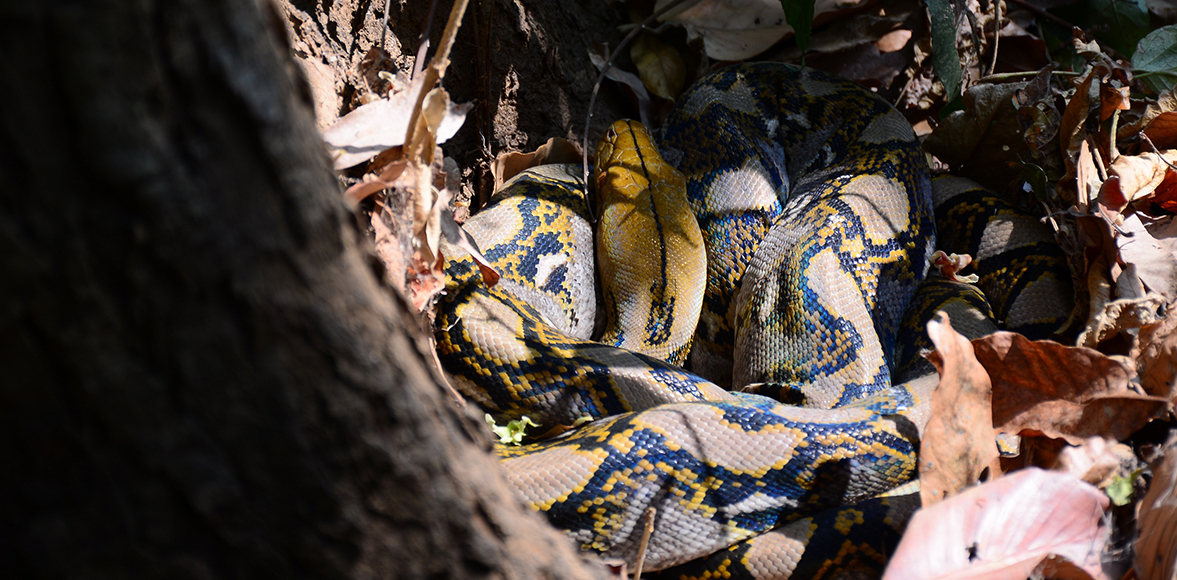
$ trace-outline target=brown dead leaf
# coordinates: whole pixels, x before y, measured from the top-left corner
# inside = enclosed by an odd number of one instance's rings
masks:
[[[1142,388],[1150,395],[1168,399],[1177,403],[1177,316],[1170,315],[1159,322],[1143,325],[1140,329],[1137,340],[1129,356],[1136,366]],[[1177,304],[1171,304],[1168,309],[1171,313]]]
[[[985,469],[990,468],[992,478],[1000,474],[997,462],[998,453],[993,435],[990,379],[975,357],[972,346],[968,340],[953,330],[947,315],[942,312],[927,324],[927,332],[937,350],[928,357],[940,374],[940,385],[932,394],[931,415],[921,441],[919,464],[922,506],[930,506],[974,484]]]
[[[1149,139],[1154,147],[1159,150],[1177,148],[1177,97],[1172,90],[1161,92],[1156,101],[1148,101],[1139,117],[1132,121],[1121,125],[1117,132],[1117,139],[1122,140],[1128,140],[1143,132]]]
[[[1116,110],[1127,110],[1131,109],[1130,100],[1130,81],[1126,78],[1129,74],[1126,69],[1116,68],[1111,71],[1111,77],[1104,80],[1100,86],[1100,121],[1107,120]]]
[[[686,66],[681,56],[674,47],[664,42],[652,33],[643,33],[635,40],[630,49],[630,57],[637,69],[642,82],[650,92],[664,99],[674,100],[684,87],[686,76]]]
[[[993,426],[1000,432],[1043,435],[1053,438],[1062,438],[1075,446],[1090,437],[1100,436],[1122,441],[1138,430],[1151,419],[1167,411],[1170,405],[1167,400],[1138,393],[1129,388],[1136,372],[1124,363],[1089,348],[1069,347],[1050,341],[1031,341],[1016,333],[999,332],[973,341],[977,359],[991,377],[993,386]]]
[[[971,489],[931,507],[926,506],[913,517],[883,576],[884,580],[984,579],[989,580],[1022,580],[1028,577],[1058,577],[1051,572],[1063,568],[1074,576],[1062,577],[1105,579],[1099,562],[1110,535],[1103,516],[1109,501],[1102,492],[1070,475],[1029,468]]]
[[[957,175],[968,177],[991,189],[1003,190],[1010,181],[1020,176],[1020,170],[1013,166],[1027,150],[1013,97],[1026,83],[1011,83],[998,85],[980,85],[970,88],[963,97],[963,110],[952,112],[924,142],[925,149],[950,166]]]
[[[1171,580],[1177,577],[1177,432],[1171,432],[1160,459],[1153,464],[1153,477],[1149,490],[1138,506],[1137,525],[1138,536],[1135,544],[1136,556],[1135,566],[1138,578],[1142,580]]]
[[[1076,164],[1077,197],[1076,204],[1079,211],[1085,213],[1091,203],[1099,198],[1103,180],[1101,177],[1102,173],[1095,163],[1088,141],[1083,141],[1080,145],[1080,149]]]
[[[1120,155],[1111,164],[1109,172],[1119,177],[1119,188],[1123,198],[1120,202],[1124,204],[1113,209],[1121,212],[1127,204],[1152,197],[1157,194],[1157,189],[1168,179],[1177,184],[1177,172],[1172,169],[1173,163],[1177,162],[1177,150],[1170,149],[1156,153],[1150,151],[1137,155]]]
[[[396,185],[408,165],[408,161],[404,159],[399,159],[386,164],[379,175],[367,174],[362,181],[351,186],[344,192],[345,199],[353,209],[366,198],[378,192]]]
[[[690,2],[663,15],[661,21],[681,24],[687,31],[689,40],[702,38],[705,52],[711,58],[721,61],[734,61],[747,59],[766,50],[792,32],[793,28],[786,21],[780,0],[748,0],[737,2],[726,0],[703,0]],[[864,0],[816,0],[814,8],[815,19],[820,19],[824,15],[843,10],[851,10],[863,4]],[[661,9],[670,4],[671,0],[657,0],[656,9]]]
[[[1075,91],[1063,112],[1060,122],[1060,152],[1064,160],[1067,172],[1065,179],[1072,177],[1076,174],[1075,165],[1081,145],[1087,138],[1087,132],[1084,125],[1092,110],[1098,106],[1099,92],[1099,87],[1094,69],[1089,69],[1084,75],[1077,80]],[[1064,199],[1067,188],[1060,188],[1060,193],[1064,193]]]
[[[1126,266],[1134,266],[1136,275],[1148,290],[1163,295],[1168,301],[1177,298],[1177,228],[1174,228],[1170,218],[1152,223],[1146,226],[1144,222],[1145,217],[1139,212],[1132,211],[1123,218],[1115,238],[1120,260]]]
[[[514,152],[507,152],[499,155],[491,164],[491,171],[493,178],[493,191],[500,189],[503,184],[522,171],[539,165],[565,163],[581,164],[582,154],[578,145],[562,137],[552,137],[544,144],[530,153]]]
[[[1161,294],[1151,293],[1141,297],[1099,302],[1096,310],[1097,303],[1093,302],[1093,310],[1086,329],[1080,334],[1076,341],[1077,345],[1093,348],[1120,332],[1135,329],[1158,320],[1158,310],[1166,301]]]

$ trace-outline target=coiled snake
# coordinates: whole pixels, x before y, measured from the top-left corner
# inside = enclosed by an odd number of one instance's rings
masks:
[[[597,156],[596,180],[601,216],[597,242],[608,325],[602,342],[590,341],[594,305],[592,235],[578,167],[545,166],[519,176],[465,226],[504,277],[500,286],[488,289],[469,255],[447,246],[447,287],[435,320],[439,358],[462,392],[501,423],[527,415],[545,430],[578,427],[563,435],[500,450],[503,467],[523,498],[587,550],[633,562],[637,556],[648,507],[656,508],[645,558],[646,570],[661,570],[696,560],[673,573],[765,576],[846,566],[852,555],[837,541],[817,558],[818,568],[806,569],[800,552],[810,538],[829,533],[849,541],[866,519],[893,530],[903,524],[895,506],[911,509],[911,497],[890,491],[912,478],[932,377],[892,386],[896,337],[904,315],[933,249],[933,200],[926,164],[908,122],[888,104],[856,85],[812,71],[764,63],[732,66],[707,77],[685,92],[663,128],[662,159],[640,125],[620,121],[609,130]],[[722,388],[753,383],[785,402]],[[660,184],[682,180],[685,173],[686,203]],[[689,351],[688,372],[662,358],[681,364]]]

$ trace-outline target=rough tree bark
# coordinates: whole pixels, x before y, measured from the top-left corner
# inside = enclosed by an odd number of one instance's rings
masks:
[[[70,2],[4,2],[0,15],[0,155],[0,487],[4,493],[0,566],[7,577],[332,578],[567,578],[592,576],[565,540],[511,497],[470,415],[458,409],[430,372],[422,332],[402,302],[380,285],[315,134],[307,93],[279,45],[278,18],[264,2],[81,0]]]

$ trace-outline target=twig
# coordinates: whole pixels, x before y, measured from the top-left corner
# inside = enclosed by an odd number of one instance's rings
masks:
[[[410,118],[417,121],[420,117],[422,104],[426,95],[444,75],[449,63],[448,56],[464,15],[468,0],[456,0],[451,13],[437,50],[428,68],[424,71],[425,75]],[[410,148],[409,144],[414,143],[414,138],[419,122],[410,122],[405,141],[407,152]]]
[[[992,74],[981,78],[978,82],[998,82],[1017,79],[1025,77],[1038,75],[1042,71],[1019,71],[1006,73]],[[1081,72],[1065,71],[1056,71],[1050,73],[1055,76],[1079,76]]]
[[[1177,166],[1175,166],[1166,159],[1164,157],[1155,145],[1147,135],[1142,130],[1139,134],[1144,140],[1155,154],[1172,170],[1177,171]]]
[[[434,18],[438,0],[431,0],[429,10],[426,18],[424,27],[419,41],[419,45],[414,65],[414,70],[411,79],[415,79],[417,75],[421,73],[429,45],[429,36],[431,32],[431,26]]]
[[[654,518],[656,514],[656,507],[649,507],[644,511],[645,522],[634,573],[634,580],[640,580],[643,568],[648,543],[654,527]]]
[[[989,70],[989,74],[993,74],[995,70],[998,58],[998,52],[1001,24],[1001,0],[995,0],[994,5],[995,11],[993,49],[992,58]]]
[[[390,14],[390,10],[391,0],[385,0],[384,13],[382,22],[380,46],[383,51],[386,47],[386,39]],[[428,21],[425,26],[428,27]]]
[[[589,195],[588,154],[588,143],[595,100],[606,74],[610,69],[616,56],[628,45],[639,32],[646,29],[648,25],[666,13],[690,0],[676,0],[661,9],[656,11],[628,34],[608,56],[604,65],[594,85],[589,104],[586,118],[585,129],[582,139],[583,158],[582,156],[584,188],[586,200],[590,199]]]

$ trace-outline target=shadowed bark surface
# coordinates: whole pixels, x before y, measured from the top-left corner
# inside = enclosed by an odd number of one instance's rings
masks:
[[[0,566],[14,578],[333,578],[577,578],[591,576],[565,539],[512,499],[472,415],[459,408],[430,372],[425,334],[404,303],[376,281],[364,243],[342,201],[311,118],[310,97],[280,45],[281,16],[262,3],[225,1],[131,2],[93,1],[7,4],[0,8],[0,45],[11,57],[0,64],[0,306],[0,488],[8,492],[0,512],[8,541],[0,543]]]

